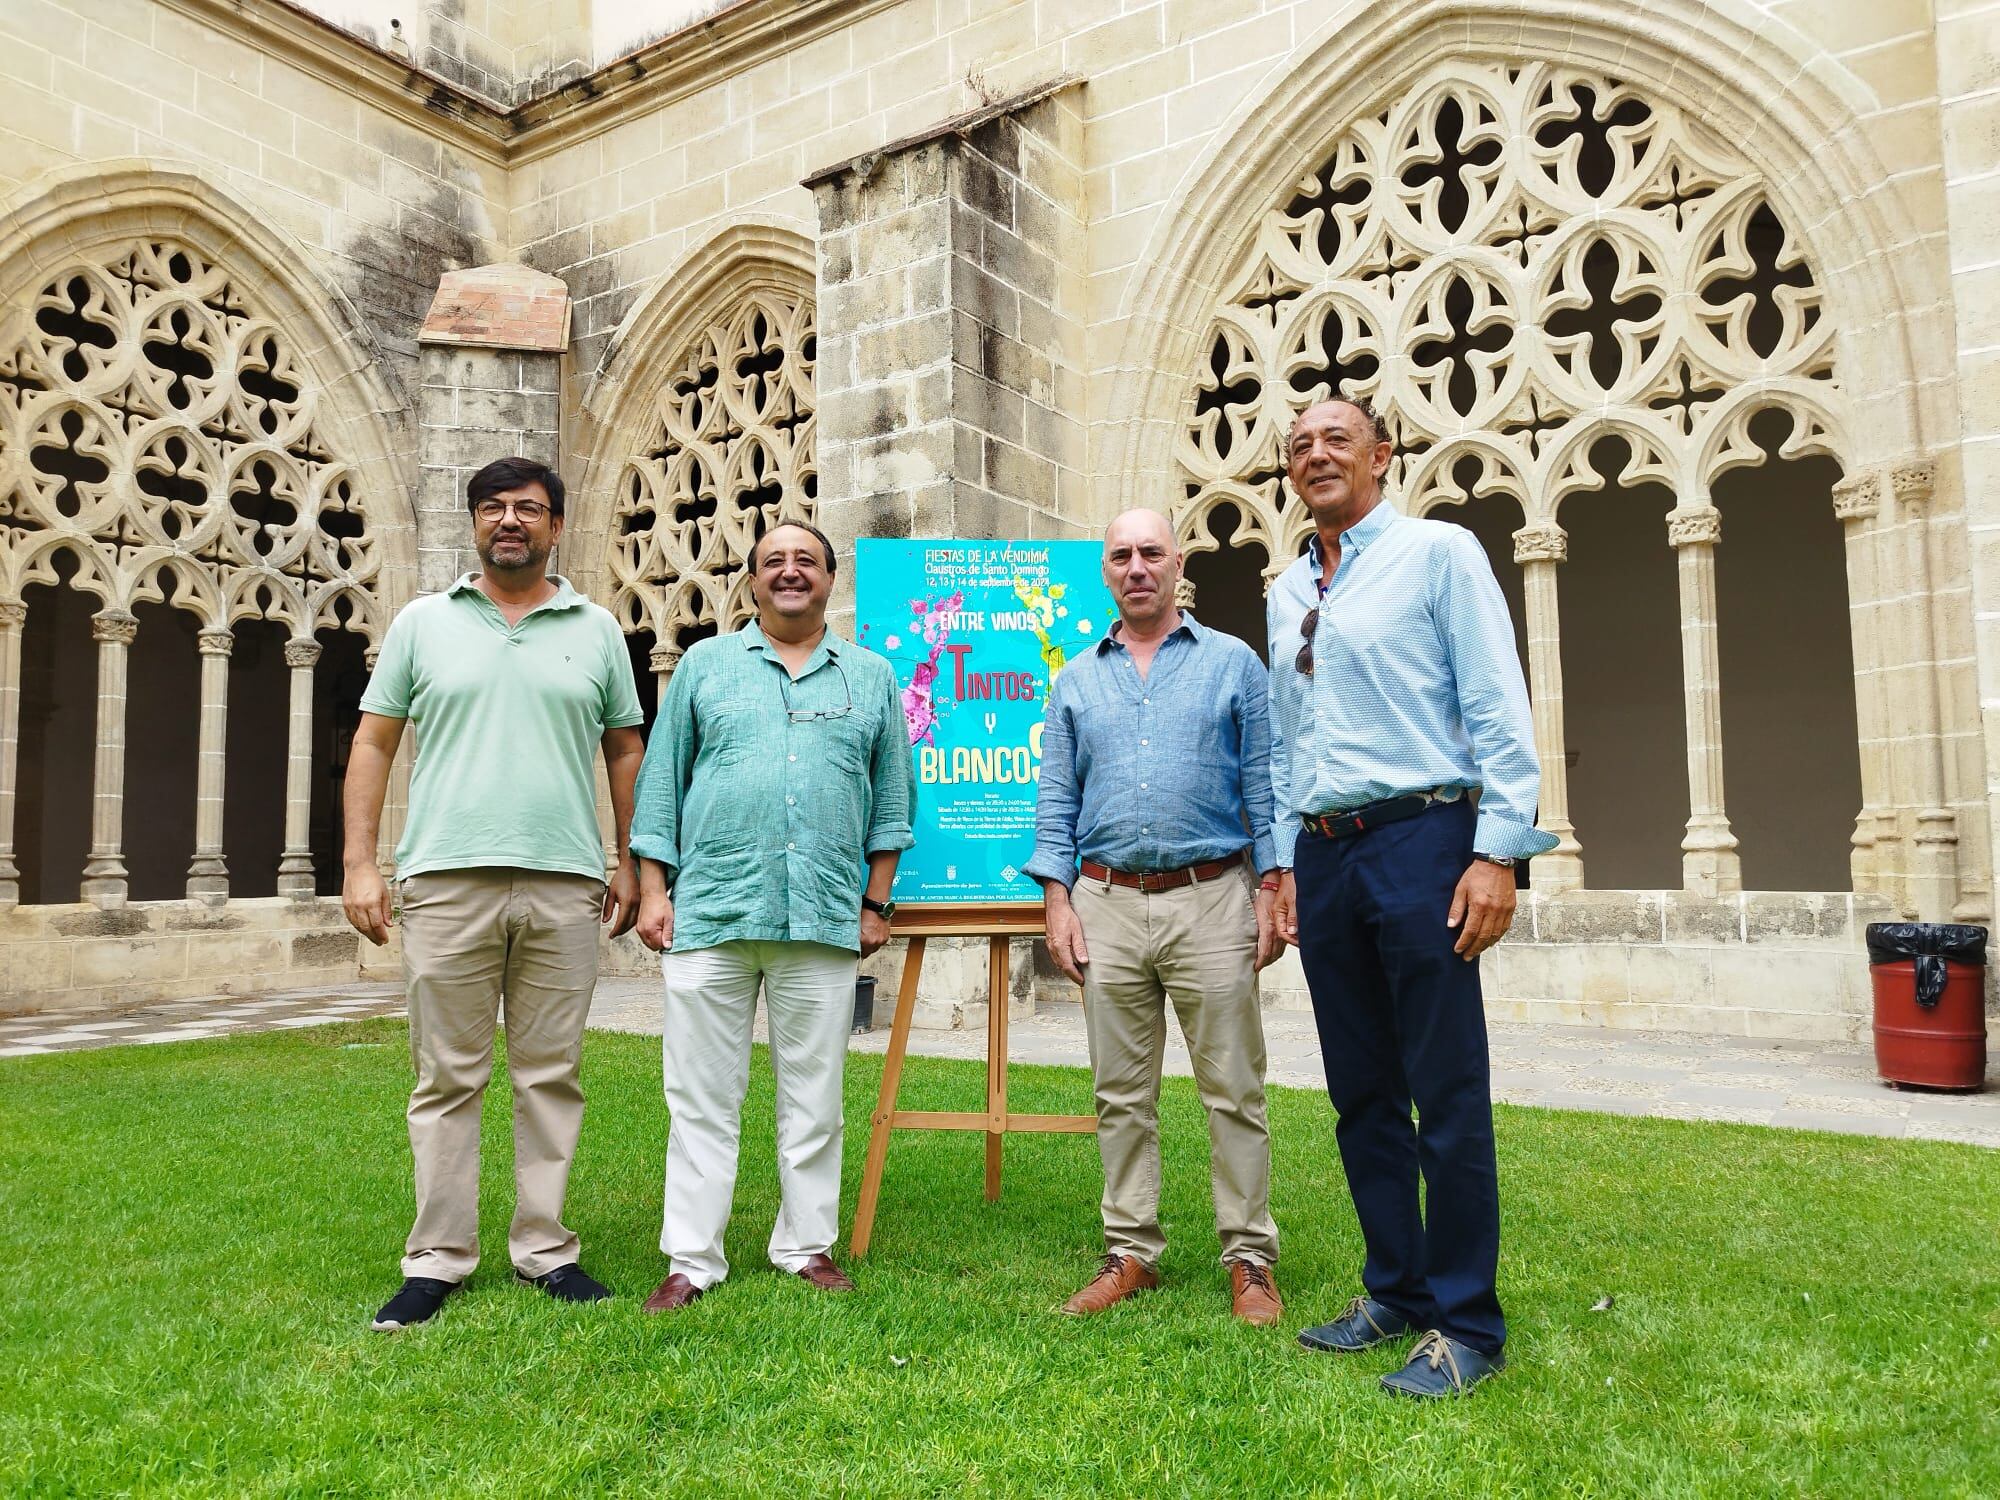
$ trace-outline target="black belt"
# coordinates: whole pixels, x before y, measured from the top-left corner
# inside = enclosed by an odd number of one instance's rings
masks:
[[[1439,788],[1376,801],[1354,809],[1324,814],[1302,814],[1301,822],[1305,831],[1318,836],[1335,839],[1352,837],[1376,828],[1417,816],[1435,806],[1450,805],[1460,801],[1464,794],[1460,788]]]

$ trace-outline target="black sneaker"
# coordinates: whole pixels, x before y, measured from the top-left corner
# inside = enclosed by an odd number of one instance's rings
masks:
[[[537,1277],[529,1277],[517,1271],[517,1278],[528,1285],[536,1286],[558,1300],[578,1304],[608,1300],[613,1297],[612,1291],[584,1272],[578,1263],[570,1263]]]
[[[395,1296],[380,1309],[370,1326],[374,1331],[393,1332],[428,1321],[437,1313],[447,1296],[458,1289],[460,1283],[424,1277],[408,1277]]]

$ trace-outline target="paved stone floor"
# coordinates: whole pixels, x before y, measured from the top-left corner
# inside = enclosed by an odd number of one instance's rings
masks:
[[[1989,1071],[1987,1091],[1968,1095],[1894,1089],[1877,1080],[1869,1047],[1495,1022],[1491,1028],[1495,1096],[1518,1104],[1677,1118],[1722,1120],[1869,1135],[1950,1140],[2000,1148],[2000,1071]],[[402,997],[395,985],[184,1000],[112,1014],[0,1017],[0,1058],[127,1044],[147,1044],[307,1026],[402,1013]],[[1081,1007],[1049,1004],[1010,1025],[1010,1054],[1014,1062],[1075,1065],[1086,1062]],[[1271,1082],[1309,1088],[1322,1085],[1316,1038],[1308,1015],[1275,1011],[1266,1014]],[[661,1027],[658,981],[646,979],[608,979],[599,985],[589,1023],[599,1029],[657,1035]],[[923,1055],[983,1059],[983,1018],[967,1031],[913,1031],[912,1050]],[[854,1050],[881,1053],[888,1040],[886,1007],[878,1000],[877,1029],[854,1039]],[[1166,1068],[1184,1076],[1190,1067],[1176,1027],[1171,1026]]]

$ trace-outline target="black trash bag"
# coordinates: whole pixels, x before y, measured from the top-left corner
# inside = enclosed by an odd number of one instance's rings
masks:
[[[1985,927],[1966,924],[1890,923],[1869,923],[1864,936],[1871,964],[1892,963],[1907,959],[1915,960],[1916,998],[1920,1007],[1927,1009],[1937,1005],[1947,979],[1946,961],[1984,967],[1988,932]]]

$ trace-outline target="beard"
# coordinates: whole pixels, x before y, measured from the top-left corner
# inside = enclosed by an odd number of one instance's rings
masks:
[[[546,564],[552,550],[550,546],[540,545],[530,536],[515,537],[497,533],[477,549],[482,562],[487,568],[502,572],[515,572],[536,569]]]

